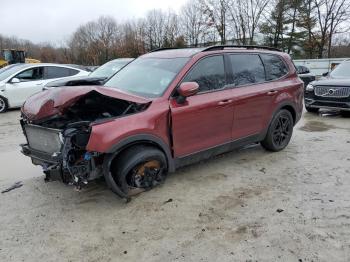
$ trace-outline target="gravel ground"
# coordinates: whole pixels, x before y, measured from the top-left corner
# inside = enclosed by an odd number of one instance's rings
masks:
[[[208,161],[183,168],[169,177],[166,183],[160,187],[140,195],[127,204],[110,192],[103,181],[92,183],[79,193],[59,182],[44,183],[40,169],[32,166],[29,159],[20,156],[18,144],[24,141],[18,122],[19,110],[0,115],[0,190],[4,189],[19,180],[23,181],[23,187],[0,195],[0,261],[350,261],[350,119],[334,115],[315,115],[306,113],[296,127],[291,143],[284,151],[277,153],[266,152],[259,146],[253,146],[220,156]]]

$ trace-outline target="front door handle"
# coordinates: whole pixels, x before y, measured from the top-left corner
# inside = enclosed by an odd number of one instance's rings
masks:
[[[229,104],[233,101],[231,100],[223,100],[219,102],[218,101],[218,105],[224,105]]]
[[[271,95],[269,96],[277,94],[279,92],[275,90],[270,90],[272,91],[267,92],[267,95]]]

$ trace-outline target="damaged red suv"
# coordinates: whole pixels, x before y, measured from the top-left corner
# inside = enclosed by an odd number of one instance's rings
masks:
[[[51,89],[37,94],[28,99],[23,106],[21,123],[28,143],[22,145],[22,152],[32,159],[33,164],[42,166],[47,180],[58,177],[64,182],[79,187],[102,175],[113,192],[126,199],[133,195],[153,187],[163,182],[168,172],[173,172],[179,167],[217,155],[247,144],[260,142],[263,147],[271,151],[278,151],[284,149],[291,139],[293,127],[301,117],[303,96],[303,82],[298,78],[295,67],[287,54],[268,48],[249,46],[242,47],[232,46],[216,46],[207,48],[200,48],[157,50],[142,56],[132,62],[101,87],[82,86]]]

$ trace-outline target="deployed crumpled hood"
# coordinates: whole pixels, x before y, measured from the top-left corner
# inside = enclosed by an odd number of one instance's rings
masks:
[[[29,121],[34,121],[50,117],[51,116],[62,113],[64,109],[74,104],[78,100],[85,95],[89,93],[94,91],[106,96],[118,99],[136,103],[141,104],[145,104],[150,102],[152,100],[141,97],[136,96],[122,92],[116,89],[98,86],[74,86],[70,87],[60,88],[55,88],[48,90],[40,92],[28,98],[22,107],[22,113],[26,116]]]

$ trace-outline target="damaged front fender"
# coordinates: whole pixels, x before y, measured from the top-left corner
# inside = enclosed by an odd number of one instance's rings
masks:
[[[21,122],[24,133],[27,139],[27,144],[22,145],[22,152],[26,155],[32,158],[32,162],[37,165],[41,165],[45,174],[49,175],[54,172],[59,173],[63,182],[81,187],[81,185],[102,175],[103,156],[103,152],[89,150],[87,146],[92,135],[92,126],[108,121],[128,115],[137,113],[146,110],[150,103],[147,99],[140,98],[101,87],[86,87],[82,88],[78,87],[66,88],[62,88],[59,92],[54,89],[40,93],[32,97],[26,102],[22,108],[22,118]]]

